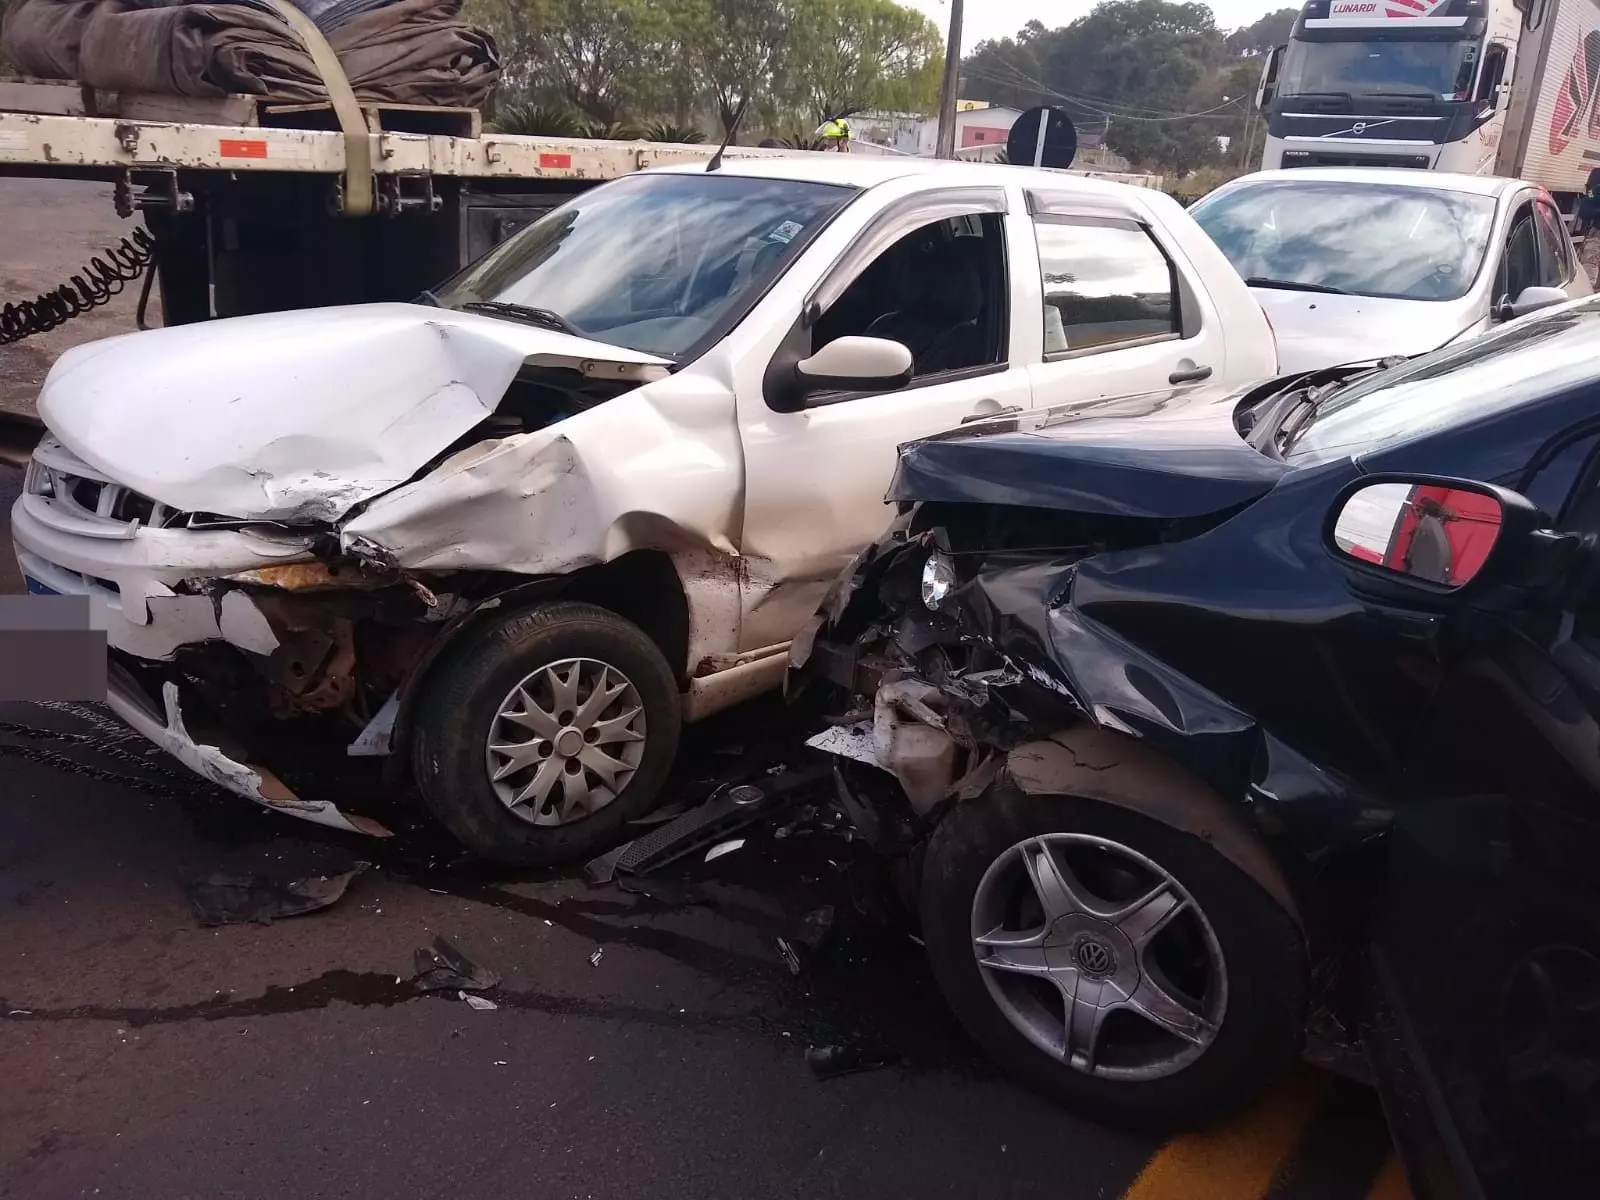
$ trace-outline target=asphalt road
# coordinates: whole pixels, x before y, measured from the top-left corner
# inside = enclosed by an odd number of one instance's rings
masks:
[[[1050,1196],[1058,1200],[1351,1200],[1404,1197],[1374,1098],[1362,1089],[1308,1070],[1233,1125],[1164,1143],[1077,1119],[994,1074],[951,1019],[879,872],[838,835],[756,836],[741,851],[668,877],[646,896],[569,877],[493,875],[460,863],[426,835],[383,844],[335,835],[209,792],[91,706],[0,705],[0,1197],[490,1197],[593,1198]],[[190,908],[185,885],[218,872],[286,877],[340,871],[361,859],[374,862],[332,908],[274,923],[203,928]],[[440,935],[501,976],[490,1012],[413,987],[414,953]],[[771,712],[755,711],[707,732],[685,754],[677,788],[692,795],[704,777],[772,733]],[[822,1082],[807,1066],[806,1049],[828,1045],[888,1066]],[[833,909],[833,930],[814,953],[802,945],[806,913]],[[786,963],[777,939],[797,947],[798,974]],[[0,468],[0,500],[17,476]]]

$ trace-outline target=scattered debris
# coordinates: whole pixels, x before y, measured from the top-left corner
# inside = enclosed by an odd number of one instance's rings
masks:
[[[617,874],[617,864],[627,852],[632,843],[626,843],[590,861],[585,866],[585,873],[590,882],[596,884],[603,884],[611,882]]]
[[[253,923],[270,924],[273,920],[300,915],[329,907],[341,898],[355,877],[367,869],[370,863],[358,862],[348,870],[332,875],[319,875],[286,881],[275,880],[259,875],[218,872],[187,883],[186,888],[191,907],[200,923],[207,927]]]
[[[464,991],[460,991],[457,996],[467,1003],[470,1008],[477,1011],[490,1011],[497,1010],[499,1006],[493,1001],[485,997]]]
[[[806,1060],[814,1075],[820,1081],[825,1081],[843,1076],[897,1065],[900,1060],[899,1055],[885,1051],[875,1051],[859,1047],[833,1045],[818,1047],[807,1047]]]
[[[419,992],[459,990],[484,991],[493,988],[500,982],[500,978],[494,970],[475,963],[444,937],[436,937],[431,948],[418,948],[414,955],[415,974],[414,985]]]
[[[29,1016],[33,1015],[32,1010],[20,1009],[13,1009],[8,1012],[7,1016]]]
[[[907,935],[912,941],[920,947],[926,948],[926,944],[922,938],[916,934],[912,933]]]
[[[589,961],[592,966],[596,967],[600,964],[604,952],[603,948],[597,948],[589,957]]]
[[[746,839],[742,838],[733,838],[713,846],[707,853],[704,860],[707,863],[738,850],[744,846]]]
[[[832,932],[835,919],[835,909],[830,905],[818,908],[806,913],[801,920],[801,930],[796,939],[812,953],[817,952]]]
[[[780,953],[789,969],[791,975],[799,975],[801,971],[801,963],[797,953],[789,942],[784,937],[777,937],[776,943]]]
[[[664,879],[657,877],[642,878],[630,875],[621,875],[616,880],[617,885],[624,891],[647,897],[669,907],[683,907],[706,903],[706,899],[696,885],[690,881],[679,879]]]

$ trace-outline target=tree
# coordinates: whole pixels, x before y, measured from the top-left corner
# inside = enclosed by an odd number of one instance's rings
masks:
[[[702,18],[701,42],[707,88],[717,117],[725,133],[731,131],[735,120],[747,103],[755,105],[769,126],[779,118],[777,98],[790,79],[785,54],[794,17],[795,0],[708,0]]]
[[[639,99],[656,77],[650,68],[660,65],[671,19],[671,8],[645,0],[480,0],[474,15],[490,27],[501,46],[504,88],[516,94],[560,102],[593,119],[612,124]]]
[[[796,0],[789,75],[794,91],[792,102],[817,122],[845,113],[874,109],[897,111],[928,111],[935,107],[943,65],[942,36],[924,15],[888,0]]]
[[[1293,8],[1284,8],[1265,15],[1251,25],[1236,30],[1226,38],[1227,48],[1236,55],[1263,53],[1287,41],[1299,11]]]
[[[1106,144],[1135,161],[1187,171],[1218,158],[1217,136],[1233,107],[1214,95],[1217,74],[1228,61],[1228,52],[1209,8],[1199,3],[1168,3],[1163,0],[1108,0],[1068,26],[1050,31],[1034,22],[1015,38],[981,44],[966,64],[967,95],[1022,107],[1043,102],[1063,107],[1080,126],[1106,128]]]
[[[1023,109],[1046,103],[1045,64],[1057,41],[1066,31],[1061,29],[1049,30],[1039,20],[1032,20],[1015,37],[981,42],[963,64],[963,97]]]

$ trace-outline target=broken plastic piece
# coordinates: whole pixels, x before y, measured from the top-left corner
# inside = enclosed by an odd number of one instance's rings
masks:
[[[733,838],[720,843],[714,846],[707,852],[704,861],[708,863],[738,850],[744,846],[746,839],[742,838]]]
[[[590,861],[585,865],[585,873],[590,882],[596,884],[610,883],[616,876],[618,862],[627,852],[631,843],[626,843]]]
[[[345,872],[284,881],[246,874],[216,873],[190,882],[186,888],[191,907],[202,925],[212,927],[231,924],[270,923],[274,920],[328,908],[343,896],[352,880],[368,867],[368,863],[358,863]]]
[[[809,1047],[806,1052],[806,1060],[814,1075],[820,1082],[843,1076],[897,1065],[900,1056],[892,1052],[871,1050],[866,1048],[834,1045],[835,1046]]]
[[[462,990],[457,996],[467,1003],[469,1007],[477,1011],[495,1011],[499,1006],[491,1000]]]
[[[784,937],[777,937],[776,943],[780,953],[791,974],[798,976],[801,972],[801,963],[797,953],[789,942]]]
[[[597,948],[589,957],[589,961],[591,965],[597,967],[600,963],[604,953],[603,948]]]
[[[415,951],[414,958],[416,973],[413,986],[420,992],[458,990],[484,991],[495,987],[500,981],[498,974],[491,969],[475,963],[444,937],[436,937],[431,948],[420,948]]]

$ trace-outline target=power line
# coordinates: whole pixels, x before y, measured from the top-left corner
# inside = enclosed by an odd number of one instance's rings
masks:
[[[1099,115],[1120,120],[1165,123],[1211,116],[1242,102],[1243,96],[1230,98],[1211,108],[1190,113],[1174,113],[1137,106],[1127,106],[1128,110],[1101,107],[1083,97],[1057,91],[1011,67],[1007,67],[1017,76],[1010,80],[967,68],[965,74],[1007,87],[1020,88],[1036,92],[1043,96],[1067,102]],[[1142,113],[1159,113],[1162,115],[1139,115]],[[1119,103],[1107,101],[1108,105]]]

